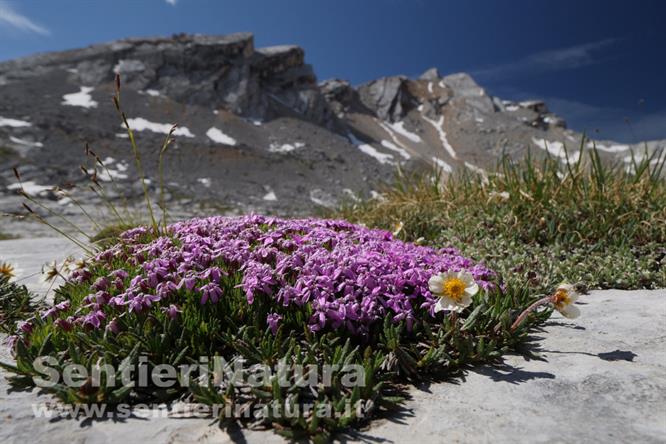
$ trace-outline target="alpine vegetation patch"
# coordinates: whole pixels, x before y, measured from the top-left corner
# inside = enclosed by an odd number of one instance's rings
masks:
[[[16,331],[9,339],[16,362],[2,365],[13,373],[12,383],[21,386],[38,386],[69,404],[131,405],[149,402],[177,401],[243,407],[257,413],[244,418],[217,416],[223,425],[236,420],[251,426],[271,426],[288,437],[302,436],[321,437],[364,420],[400,402],[401,383],[444,375],[468,363],[491,360],[523,340],[529,326],[550,316],[550,309],[515,316],[535,301],[526,291],[504,285],[496,273],[448,248],[437,249],[398,240],[388,231],[367,228],[341,220],[313,219],[291,220],[254,215],[239,217],[213,217],[174,223],[156,231],[151,227],[139,227],[123,232],[115,244],[77,263],[55,295],[54,303],[16,324]],[[321,417],[310,413],[307,406],[331,412]],[[362,415],[349,406],[363,405]]]
[[[602,161],[592,141],[584,155],[573,156],[562,146],[562,157],[530,158],[518,161],[505,157],[494,170],[488,170],[484,176],[468,171],[442,178],[441,171],[415,174],[400,173],[393,184],[382,190],[383,199],[353,202],[336,212],[335,216],[372,227],[391,229],[401,240],[426,242],[431,245],[457,247],[464,255],[481,261],[512,283],[529,286],[535,295],[549,295],[563,280],[575,283],[586,289],[599,288],[637,289],[642,288],[664,288],[666,281],[666,153],[631,153],[631,168]],[[588,144],[585,139],[578,153]]]
[[[25,202],[28,214],[69,238],[87,252],[85,259],[49,268],[48,277],[64,279],[51,304],[29,305],[30,297],[6,277],[0,286],[3,322],[15,363],[0,363],[11,375],[11,384],[20,387],[38,386],[78,412],[81,405],[121,413],[129,406],[185,403],[211,407],[207,411],[223,426],[239,423],[249,427],[267,427],[290,439],[307,438],[321,442],[336,432],[359,424],[402,403],[404,383],[447,376],[469,364],[494,360],[524,341],[530,327],[548,318],[553,308],[573,318],[576,295],[572,286],[561,284],[552,296],[536,298],[522,281],[505,281],[503,275],[447,246],[436,248],[424,245],[433,235],[410,242],[397,238],[413,228],[410,220],[393,232],[354,224],[342,219],[285,219],[258,215],[197,218],[169,224],[164,199],[163,155],[179,133],[176,125],[160,128],[168,133],[159,152],[159,216],[154,209],[131,123],[120,106],[120,80],[117,76],[114,103],[125,128],[141,183],[150,225],[134,227],[109,203],[118,223],[93,237],[78,229],[87,240],[71,235],[49,222]],[[107,167],[88,146],[85,153],[96,161],[94,169],[82,168],[96,194],[106,197],[96,169]],[[50,210],[26,191],[19,171],[14,170],[20,190],[26,200],[44,212]]]

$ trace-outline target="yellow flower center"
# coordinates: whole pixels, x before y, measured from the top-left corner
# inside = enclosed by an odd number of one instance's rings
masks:
[[[451,299],[457,302],[460,302],[467,286],[464,281],[456,277],[452,278],[448,278],[444,283],[444,294]]]
[[[568,291],[564,289],[558,289],[553,297],[553,303],[556,308],[560,309],[567,305],[571,304],[571,300]]]
[[[10,264],[6,263],[0,263],[0,275],[2,275],[10,278],[15,276],[14,275],[14,269]]]

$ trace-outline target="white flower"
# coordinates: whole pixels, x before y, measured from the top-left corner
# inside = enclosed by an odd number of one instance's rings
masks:
[[[564,317],[572,319],[578,317],[580,314],[580,310],[573,304],[579,297],[572,284],[562,283],[557,288],[555,293],[552,298],[552,302],[555,309],[561,313]]]
[[[494,200],[502,202],[506,201],[510,199],[510,195],[507,191],[501,192],[491,191],[488,196],[488,202],[490,202]]]
[[[394,237],[397,237],[402,231],[404,227],[404,224],[401,220],[394,228],[394,229],[392,233]]]
[[[44,282],[50,282],[57,278],[60,274],[57,263],[55,260],[46,264],[42,268],[42,278]]]
[[[443,310],[459,312],[472,303],[472,297],[478,292],[479,287],[474,280],[472,274],[466,271],[461,271],[457,272],[452,272],[440,273],[429,278],[429,288],[432,294],[440,299],[435,306],[435,313]]]

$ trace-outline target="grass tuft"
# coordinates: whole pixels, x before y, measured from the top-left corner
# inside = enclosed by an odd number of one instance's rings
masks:
[[[5,240],[17,239],[17,236],[13,235],[0,231],[0,241]]]
[[[40,310],[45,308],[45,304],[35,301],[34,297],[30,294],[26,287],[11,281],[9,275],[0,274],[0,333],[8,335],[16,333],[16,324],[32,316]]]
[[[519,163],[504,158],[496,170],[485,178],[465,172],[443,180],[438,173],[409,175],[399,174],[394,184],[383,189],[383,198],[345,205],[336,215],[357,223],[388,229],[401,225],[400,238],[412,241],[422,238],[430,244],[456,247],[465,255],[481,261],[513,282],[527,283],[539,293],[546,293],[563,280],[578,282],[585,288],[616,288],[629,289],[666,287],[666,183],[663,178],[665,158],[645,156],[628,167],[603,164],[594,148],[586,159],[564,162],[551,157],[538,161],[529,157]]]

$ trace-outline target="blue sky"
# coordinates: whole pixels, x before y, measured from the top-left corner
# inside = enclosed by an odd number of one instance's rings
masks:
[[[74,48],[130,36],[167,35],[180,32],[222,34],[240,31],[254,32],[257,46],[297,44],[305,48],[307,61],[313,64],[319,78],[340,77],[356,84],[382,76],[400,74],[415,76],[431,66],[437,67],[441,73],[469,72],[491,93],[507,99],[543,98],[557,112],[565,117],[573,129],[625,142],[666,137],[666,1],[559,0],[555,2],[528,1],[362,0],[254,0],[236,1],[214,0],[0,0],[0,61],[39,52]]]

